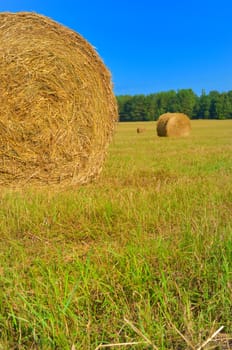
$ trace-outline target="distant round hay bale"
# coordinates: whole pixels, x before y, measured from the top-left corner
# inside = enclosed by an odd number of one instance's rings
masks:
[[[191,128],[191,124],[190,120],[188,116],[182,113],[166,113],[162,115],[158,118],[157,125],[157,135],[159,136],[176,137],[187,136],[190,134]]]
[[[142,133],[146,131],[146,129],[144,128],[137,128],[136,132],[137,130],[137,133]]]
[[[92,46],[80,35],[46,17],[33,13],[23,12],[19,13],[0,13],[0,161],[0,184],[17,184],[26,182],[43,184],[64,183],[82,184],[94,179],[101,171],[107,148],[112,138],[115,122],[118,117],[116,100],[113,93],[110,73]]]

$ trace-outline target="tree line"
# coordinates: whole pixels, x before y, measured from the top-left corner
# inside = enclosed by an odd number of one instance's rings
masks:
[[[181,89],[177,91],[173,90],[145,95],[120,95],[116,97],[117,99],[119,110],[119,115],[120,121],[152,121],[157,120],[160,115],[167,112],[179,112],[187,114],[192,119],[232,119],[232,90],[227,92],[220,93],[217,91],[210,91],[207,95],[203,89],[200,96],[195,94],[192,89]]]

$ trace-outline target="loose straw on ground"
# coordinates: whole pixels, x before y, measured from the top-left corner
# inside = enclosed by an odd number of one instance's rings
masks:
[[[94,350],[98,350],[104,348],[109,348],[118,347],[125,346],[123,347],[130,346],[135,346],[141,344],[147,345],[151,346],[154,350],[158,350],[158,348],[136,327],[132,322],[125,318],[124,319],[124,320],[134,331],[136,333],[142,338],[144,339],[144,341],[134,342],[113,343],[109,344],[101,344]]]
[[[224,327],[225,326],[221,326],[218,330],[213,333],[201,346],[196,349],[196,350],[200,350],[202,349],[210,342],[215,338],[217,334],[221,332],[221,331]]]

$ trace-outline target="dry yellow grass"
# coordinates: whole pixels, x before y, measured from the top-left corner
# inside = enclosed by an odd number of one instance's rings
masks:
[[[231,179],[232,161],[232,120],[192,120],[192,134],[187,138],[161,138],[156,135],[154,122],[119,123],[102,173],[97,182],[84,186],[80,189],[72,188],[54,192],[52,188],[1,191],[0,217],[1,221],[0,250],[0,326],[0,349],[89,349],[93,350],[102,345],[145,341],[143,334],[159,349],[199,349],[222,325],[224,331],[202,349],[229,349],[232,345],[230,340],[232,325],[231,313],[232,229],[232,183]],[[152,345],[138,344],[134,350],[151,348]],[[146,133],[137,135],[136,127],[146,127]],[[125,350],[133,348],[129,344]]]

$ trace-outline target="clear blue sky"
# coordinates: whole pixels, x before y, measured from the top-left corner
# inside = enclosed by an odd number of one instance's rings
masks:
[[[0,11],[33,11],[47,16],[78,32],[94,46],[111,72],[115,94],[146,94],[173,89],[191,88],[199,95],[204,88],[207,93],[211,90],[225,91],[232,90],[232,0],[77,0],[11,0],[2,0],[0,4]]]

